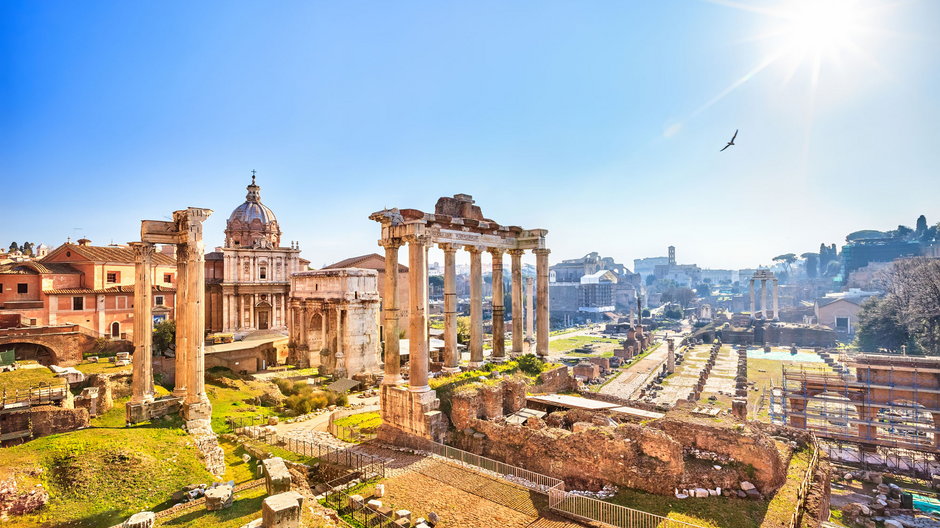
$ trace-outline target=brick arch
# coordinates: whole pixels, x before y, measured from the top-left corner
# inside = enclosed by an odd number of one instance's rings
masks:
[[[12,347],[16,349],[15,358],[17,361],[34,360],[43,365],[58,365],[61,357],[61,353],[47,344],[40,339],[19,339],[14,341],[8,341],[4,340],[0,347]],[[22,346],[27,344],[27,348]]]

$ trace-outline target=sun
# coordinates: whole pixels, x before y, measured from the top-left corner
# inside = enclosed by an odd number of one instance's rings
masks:
[[[857,40],[861,37],[863,10],[858,1],[850,0],[811,0],[793,2],[780,10],[780,16],[783,26],[780,31],[783,42],[789,52],[829,55],[857,45]]]

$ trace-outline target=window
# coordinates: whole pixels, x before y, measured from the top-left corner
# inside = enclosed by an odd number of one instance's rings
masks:
[[[154,304],[157,306],[163,306],[164,304],[164,296],[154,296]]]
[[[110,271],[106,273],[106,282],[110,284],[114,284],[118,282],[119,276],[118,272]]]
[[[266,266],[261,266],[259,269],[259,276],[261,280],[266,279]]]
[[[165,273],[164,276],[164,283],[170,284],[172,283],[173,275],[170,273]]]
[[[84,298],[82,297],[73,297],[72,300],[72,306],[73,310],[79,311],[84,309]]]
[[[3,285],[4,284],[0,283],[0,294],[4,293],[3,292]]]
[[[836,329],[842,331],[849,331],[849,318],[845,317],[836,317],[835,320],[836,325]]]
[[[17,286],[17,293],[20,294],[24,294],[28,293],[28,284],[26,283],[18,283]]]

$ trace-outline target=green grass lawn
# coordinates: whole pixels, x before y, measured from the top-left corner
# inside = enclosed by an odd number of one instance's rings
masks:
[[[382,422],[381,416],[378,411],[355,414],[338,419],[333,422],[337,425],[344,427],[350,427],[362,429],[377,428]]]
[[[234,418],[257,416],[275,416],[280,415],[275,408],[256,404],[254,400],[264,394],[264,386],[274,386],[268,382],[252,381],[246,381],[238,379],[228,379],[220,381],[206,380],[206,392],[212,405],[212,424],[214,432],[221,433],[230,431],[228,420]]]
[[[92,528],[117,524],[138,511],[168,508],[171,494],[188,484],[212,482],[213,478],[198,458],[190,437],[173,423],[161,423],[128,428],[97,427],[39,438],[23,445],[0,449],[0,479],[15,475],[23,490],[40,483],[50,492],[50,501],[40,514],[13,518],[3,526],[12,528],[43,525]]]
[[[56,377],[49,368],[43,367],[38,368],[18,369],[13,371],[0,373],[0,394],[5,389],[9,398],[13,396],[8,393],[18,390],[24,391],[36,386],[40,383],[51,383],[55,385],[60,385],[63,383],[61,379]]]
[[[212,512],[206,511],[205,506],[197,506],[159,520],[155,526],[161,526],[181,528],[238,528],[261,516],[261,510],[262,502],[266,496],[266,490],[263,485],[237,494],[230,508]]]
[[[658,515],[708,528],[755,528],[762,524],[769,502],[732,499],[720,497],[678,499],[673,496],[662,496],[629,489],[621,489],[609,502]]]
[[[87,375],[96,374],[105,374],[130,372],[132,369],[132,365],[118,366],[106,360],[95,363],[82,363],[74,367],[77,369]]]
[[[568,352],[586,345],[595,343],[604,344],[619,344],[619,340],[614,338],[599,337],[593,336],[574,336],[565,338],[553,340],[549,342],[549,351],[555,353],[561,353]],[[601,348],[598,352],[604,351]]]

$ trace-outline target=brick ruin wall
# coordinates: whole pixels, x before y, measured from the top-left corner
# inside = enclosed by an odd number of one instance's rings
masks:
[[[28,412],[34,438],[40,437],[52,434],[66,432],[89,426],[89,415],[86,409],[68,409],[52,406],[40,406],[31,408]]]
[[[555,412],[543,419],[531,418],[523,425],[508,424],[502,416],[524,407],[525,384],[505,379],[496,385],[464,387],[453,395],[450,418],[454,426],[449,443],[456,447],[564,480],[570,486],[583,489],[598,489],[609,483],[659,494],[672,494],[675,488],[704,487],[737,488],[743,480],[751,481],[763,493],[771,493],[785,481],[786,461],[768,435],[747,424],[737,431],[725,425],[710,425],[706,422],[673,419],[668,417],[645,424],[623,423],[612,427],[605,414],[586,411]],[[715,453],[726,462],[716,462],[710,458]]]
[[[529,391],[533,393],[547,393],[568,392],[577,390],[577,383],[571,375],[567,366],[564,365],[542,372],[539,376],[535,385],[529,388]]]

